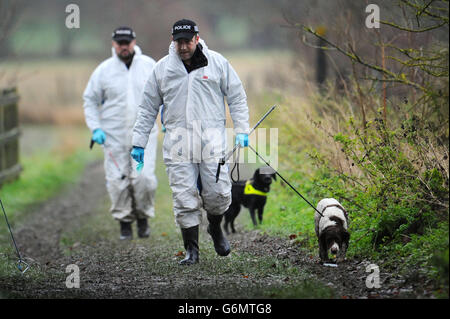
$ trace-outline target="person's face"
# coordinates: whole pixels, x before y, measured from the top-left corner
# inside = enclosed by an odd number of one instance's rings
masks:
[[[191,39],[184,39],[182,38],[175,41],[176,52],[177,52],[180,57],[183,61],[191,59],[196,49],[196,47],[199,41],[199,37],[198,35],[194,35]]]
[[[116,53],[121,59],[127,59],[134,51],[134,47],[136,43],[136,40],[132,40],[131,42],[124,40],[119,41],[117,42],[113,40],[112,43]]]

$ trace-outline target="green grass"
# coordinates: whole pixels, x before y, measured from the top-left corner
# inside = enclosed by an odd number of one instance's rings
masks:
[[[9,216],[12,216],[19,212],[23,211],[28,205],[43,202],[60,190],[62,186],[70,182],[76,182],[78,179],[87,162],[97,157],[98,153],[90,153],[83,151],[78,151],[68,157],[62,156],[54,152],[42,153],[38,153],[22,161],[23,171],[20,177],[17,181],[4,185],[0,191],[2,201]]]
[[[284,182],[277,175],[277,180],[272,183],[271,188],[264,210],[263,223],[257,226],[260,231],[269,235],[283,238],[287,240],[292,240],[297,244],[299,249],[304,251],[307,254],[318,254],[317,239],[314,228],[314,209],[303,199],[299,196]],[[301,172],[293,172],[280,163],[278,171],[289,183],[313,205],[317,206],[318,197],[315,186],[309,178]],[[248,210],[244,208],[239,216],[240,221],[248,229],[254,229]],[[289,158],[294,161],[308,164],[305,158],[305,154],[292,155],[292,153]]]
[[[43,202],[55,195],[64,187],[72,183],[76,183],[79,179],[84,168],[87,163],[93,160],[98,159],[101,153],[99,149],[91,152],[77,148],[68,153],[59,152],[55,149],[49,149],[37,152],[20,160],[23,168],[20,178],[13,182],[8,183],[2,186],[0,190],[0,197],[8,217],[8,219],[13,228],[16,223],[20,223],[20,220],[28,215],[26,211],[31,211],[30,207]],[[0,226],[0,277],[15,277],[20,274],[15,267],[16,252],[13,247],[7,226],[2,215]],[[39,269],[31,269],[26,275],[30,278],[38,279],[40,275]]]
[[[264,120],[260,127],[271,128],[278,128],[278,166],[277,171],[301,194],[315,207],[319,199],[317,189],[309,175],[314,169],[311,162],[308,158],[307,153],[296,145],[297,141],[293,140],[288,128],[279,121],[279,112],[286,112],[286,102],[283,96],[277,93],[266,92],[251,96],[251,104],[259,106],[253,112],[253,122],[257,121],[259,116],[267,112],[267,106],[274,105],[278,106],[271,115]],[[314,229],[314,209],[277,176],[277,180],[273,181],[264,211],[263,224],[257,227],[268,234],[288,238],[292,235],[312,252],[317,247],[317,241]],[[247,228],[252,229],[253,225],[246,209],[245,210],[243,221]],[[266,166],[263,162],[258,161],[256,167]],[[293,167],[303,167],[300,171]]]
[[[263,223],[257,227],[266,233],[284,238],[288,238],[295,239],[311,250],[315,248],[317,240],[314,230],[314,210],[287,185],[278,179],[272,185],[264,210]],[[299,183],[296,174],[281,173],[301,194],[308,198],[308,191],[307,182]],[[244,223],[248,229],[254,228],[250,216],[245,208],[244,211]]]

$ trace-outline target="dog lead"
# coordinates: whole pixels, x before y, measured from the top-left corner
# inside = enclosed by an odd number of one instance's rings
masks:
[[[219,161],[218,166],[216,173],[216,183],[218,182],[220,173],[221,166],[225,164],[228,159],[233,155],[236,150],[236,149],[240,148],[240,144],[236,144],[233,149],[232,151],[231,151],[224,157]],[[278,105],[273,105],[265,114],[256,124],[251,130],[248,135],[250,135],[260,124],[275,108]]]
[[[252,148],[250,144],[247,146],[267,165],[267,166],[271,167],[278,176],[293,190],[306,202],[321,216],[323,217],[323,214],[319,211],[302,195],[284,178],[271,166],[270,165],[253,147]]]

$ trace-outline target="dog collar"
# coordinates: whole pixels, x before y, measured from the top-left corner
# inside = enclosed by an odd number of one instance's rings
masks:
[[[245,196],[246,195],[254,195],[263,196],[267,196],[268,193],[266,192],[261,191],[254,188],[249,179],[248,181],[247,179],[244,191]]]
[[[341,205],[337,204],[331,204],[327,206],[322,210],[322,214],[324,214],[325,210],[330,207],[336,207],[343,211],[344,214],[346,218],[348,218],[348,214],[347,212]]]

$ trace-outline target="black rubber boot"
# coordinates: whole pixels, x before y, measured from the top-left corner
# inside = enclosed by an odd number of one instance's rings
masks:
[[[137,219],[138,237],[141,238],[148,238],[150,234],[150,229],[148,225],[148,220],[147,218],[143,218],[141,219]]]
[[[209,224],[207,228],[208,233],[210,234],[213,240],[215,249],[218,255],[223,256],[227,256],[231,250],[230,245],[227,239],[224,235],[221,228],[221,222],[224,215],[215,215],[207,214],[207,219],[208,217]]]
[[[199,248],[198,244],[199,232],[199,225],[188,228],[181,228],[181,231],[184,243],[184,246],[186,250],[186,258],[179,262],[180,265],[191,265],[199,262]]]
[[[126,222],[120,221],[120,240],[130,240],[133,238],[132,229],[132,223],[130,222]]]

